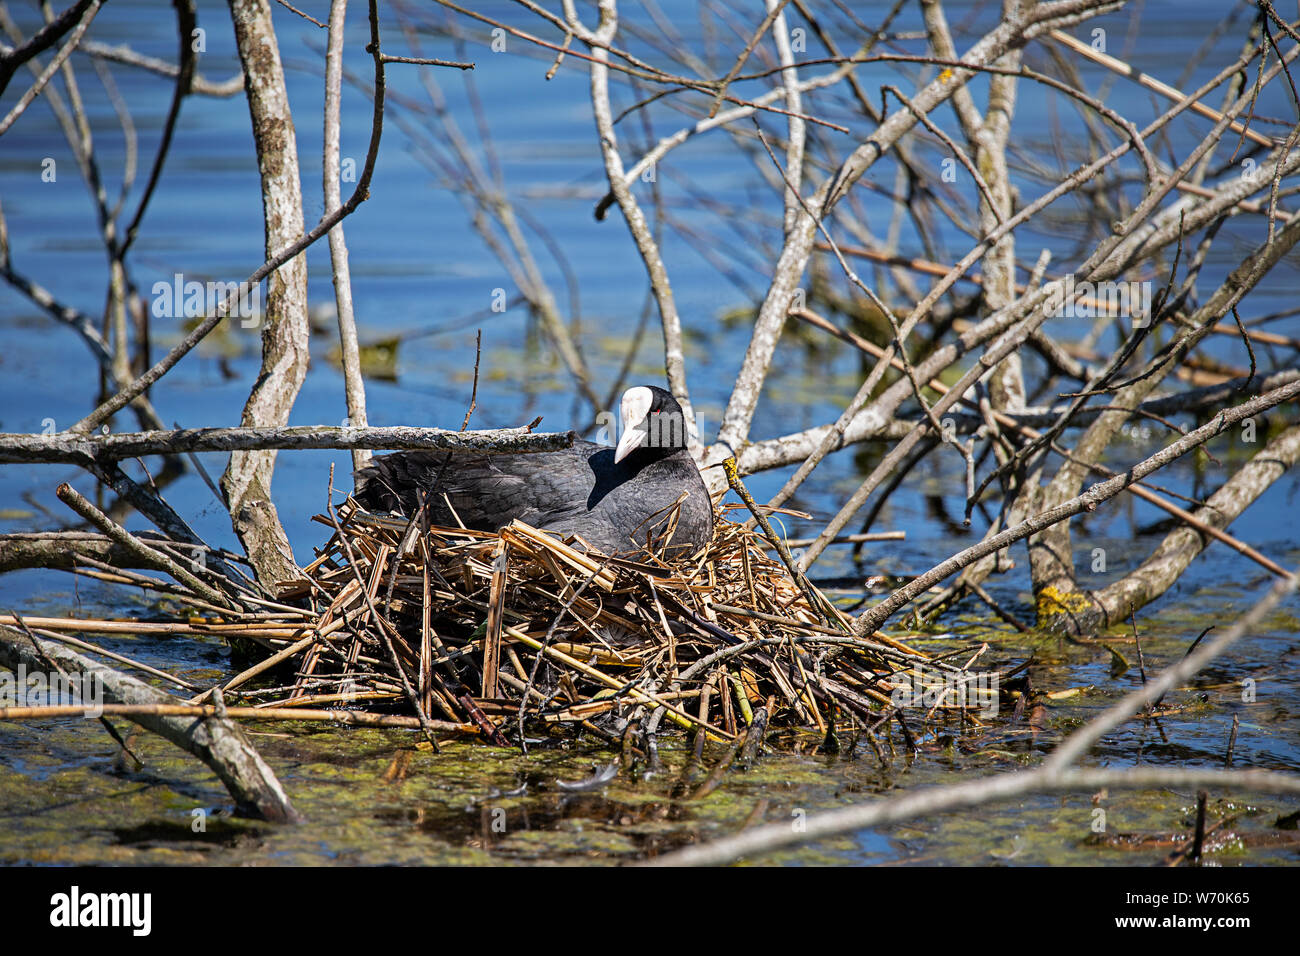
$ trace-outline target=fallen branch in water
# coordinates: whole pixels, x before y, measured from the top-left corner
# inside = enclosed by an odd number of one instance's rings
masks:
[[[420,729],[419,718],[361,711],[308,709],[292,707],[275,707],[263,708],[243,706],[224,708],[224,716],[231,720],[258,720],[328,722],[346,725],[383,728]],[[106,704],[95,709],[94,716],[120,716],[130,718],[143,716],[216,718],[221,715],[216,707],[208,705],[160,704]],[[0,707],[0,720],[45,719],[84,716],[88,706],[79,704],[20,707]],[[443,733],[481,734],[481,729],[475,724],[436,720],[430,720],[431,728]]]
[[[201,759],[222,781],[241,811],[272,822],[299,822],[303,820],[269,767],[244,736],[242,730],[229,720],[216,715],[203,720],[162,714],[136,713],[129,719]],[[83,682],[92,681],[108,703],[150,707],[177,704],[177,699],[138,680],[56,644],[0,624],[0,664],[15,670],[21,666],[30,672],[58,669],[79,674]],[[77,710],[84,713],[88,706],[84,703]]]
[[[930,587],[986,555],[1079,513],[1094,510],[1102,502],[1118,494],[1128,486],[1209,440],[1230,425],[1300,396],[1300,382],[1292,382],[1218,414],[1211,421],[1113,478],[1094,484],[1081,494],[1054,508],[1047,509],[1012,527],[954,555],[912,581],[858,616],[855,622],[855,633],[862,635],[875,631],[894,613]]]
[[[56,491],[57,496],[73,510],[94,524],[110,538],[137,557],[142,563],[169,574],[175,580],[206,600],[216,605],[236,609],[236,605],[231,598],[204,582],[169,556],[144,544],[107,516],[67,484],[63,482]],[[201,563],[196,560],[195,569],[201,568]]]
[[[134,567],[143,563],[135,554],[105,535],[86,532],[67,531],[55,532],[19,533],[0,535],[0,573],[29,568],[69,569],[75,567],[86,557],[121,567]]]
[[[1034,793],[1091,790],[1103,788],[1147,789],[1161,787],[1212,787],[1300,796],[1300,776],[1259,770],[1236,771],[1195,768],[1070,769],[1070,764],[1111,731],[1178,684],[1190,678],[1252,628],[1297,587],[1300,580],[1295,575],[1277,582],[1264,598],[1231,628],[1162,673],[1160,677],[1138,688],[1064,741],[1040,767],[1031,771],[1007,773],[950,786],[935,787],[808,816],[801,831],[794,830],[788,821],[757,827],[717,841],[666,854],[650,861],[651,865],[717,865],[820,838],[961,808],[977,806]]]
[[[1070,770],[1048,776],[1040,770],[997,775],[947,787],[936,787],[894,798],[809,816],[801,833],[793,831],[789,821],[752,828],[739,835],[659,856],[647,862],[652,866],[716,866],[817,839],[958,809],[973,807],[1036,793],[1092,791],[1103,789],[1213,788],[1300,796],[1300,776],[1261,770],[1229,771],[1197,768],[1187,769],[1144,767],[1127,770],[1102,769]]]

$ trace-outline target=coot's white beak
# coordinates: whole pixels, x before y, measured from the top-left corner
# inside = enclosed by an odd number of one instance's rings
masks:
[[[647,420],[653,400],[653,393],[646,387],[634,387],[627,390],[622,397],[620,408],[621,436],[614,455],[615,463],[621,462],[631,452],[646,443],[648,436],[648,425]]]

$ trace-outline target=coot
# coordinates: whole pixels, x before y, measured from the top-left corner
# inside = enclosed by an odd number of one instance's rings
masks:
[[[651,385],[628,388],[620,402],[622,433],[616,448],[579,440],[566,450],[532,454],[470,455],[415,451],[380,456],[359,472],[355,500],[369,510],[414,514],[423,491],[432,524],[495,531],[517,518],[541,529],[579,536],[606,554],[626,554],[646,548],[673,558],[689,555],[710,542],[713,529],[713,507],[696,465],[687,450],[682,409],[669,391]]]

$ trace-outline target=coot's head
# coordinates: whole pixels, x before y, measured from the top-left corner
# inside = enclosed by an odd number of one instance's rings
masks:
[[[623,394],[620,405],[621,435],[613,460],[619,463],[635,451],[641,456],[660,458],[686,447],[686,425],[682,408],[670,392],[655,386],[637,386],[629,389]]]

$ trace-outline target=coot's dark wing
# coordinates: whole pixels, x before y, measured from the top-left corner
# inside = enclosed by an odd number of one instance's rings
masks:
[[[712,531],[712,507],[698,469],[685,451],[643,464],[632,462],[614,463],[613,449],[603,449],[590,456],[589,463],[595,482],[587,501],[587,512],[567,526],[559,521],[550,526],[557,530],[578,532],[591,544],[607,553],[636,551],[650,542],[656,552],[662,544],[664,531],[672,524],[676,529],[672,537],[673,551],[694,550],[708,541]]]
[[[417,488],[424,492],[432,522],[455,526],[457,517],[469,528],[494,531],[516,518],[538,527],[566,521],[583,512],[594,480],[586,458],[601,447],[580,441],[567,449],[535,455],[450,455],[438,452],[407,452],[378,457],[358,474],[360,486],[354,497],[364,508],[413,514],[418,506]],[[448,500],[455,515],[448,510]]]
[[[710,500],[698,470],[684,449],[647,461],[636,456],[614,463],[614,450],[588,442],[575,442],[571,448],[532,455],[449,455],[444,452],[404,452],[376,458],[370,466],[358,472],[359,488],[354,496],[365,509],[415,514],[423,491],[432,523],[494,532],[517,518],[541,529],[577,535],[607,554],[635,551],[647,541],[660,542],[666,525],[676,523],[671,550],[693,552],[711,539],[713,515]],[[674,515],[669,513],[683,492],[687,495]]]

